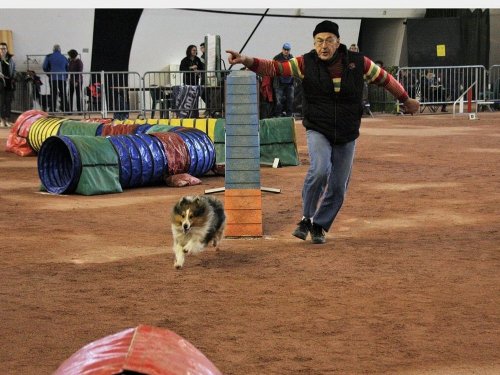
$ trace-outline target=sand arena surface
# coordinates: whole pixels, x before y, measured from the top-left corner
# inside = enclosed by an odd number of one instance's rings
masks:
[[[174,270],[169,223],[170,210],[179,197],[224,185],[223,177],[203,176],[203,185],[183,188],[153,187],[127,190],[121,194],[95,196],[54,196],[40,193],[35,157],[23,158],[3,151],[8,130],[0,128],[0,352],[1,374],[50,374],[72,354],[90,342],[142,323],[169,329],[191,342],[225,374],[499,374],[500,366],[500,113],[481,113],[477,122],[464,117],[453,120],[451,115],[380,116],[364,119],[347,200],[323,246],[301,241],[290,235],[301,215],[301,189],[308,161],[305,133],[300,123],[296,125],[301,167],[262,168],[262,186],[281,188],[282,194],[263,193],[264,237],[260,239],[225,239],[218,253],[211,249],[195,257],[188,257],[183,271]]]

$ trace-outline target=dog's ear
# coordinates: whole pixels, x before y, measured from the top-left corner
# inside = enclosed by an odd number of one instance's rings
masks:
[[[205,214],[206,206],[204,201],[198,196],[193,201],[195,207],[194,211],[194,215],[197,216],[201,216]]]
[[[181,214],[183,210],[184,207],[189,204],[190,200],[189,201],[189,197],[185,196],[181,198],[180,198],[176,205],[175,205],[173,209],[174,213],[179,214]]]

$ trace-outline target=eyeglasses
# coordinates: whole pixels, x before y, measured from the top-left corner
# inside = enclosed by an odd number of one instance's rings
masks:
[[[338,39],[334,38],[328,38],[324,40],[322,39],[317,39],[314,41],[314,45],[319,47],[320,46],[326,45],[327,46],[331,46],[337,43]]]
[[[0,47],[1,50],[7,50],[7,47]]]

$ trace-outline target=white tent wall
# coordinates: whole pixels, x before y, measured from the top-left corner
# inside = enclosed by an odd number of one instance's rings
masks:
[[[14,58],[18,71],[25,71],[27,66],[26,55],[46,55],[52,52],[53,44],[59,44],[64,55],[71,49],[75,49],[80,53],[85,70],[90,69],[94,19],[94,9],[1,9],[0,14],[0,29],[13,30]],[[41,61],[31,62],[30,67],[41,66],[44,57]],[[81,52],[85,49],[89,52]]]
[[[253,13],[257,15],[206,13],[197,11],[165,8],[159,9],[148,8],[144,10],[136,30],[129,62],[129,70],[142,74],[147,71],[162,70],[170,64],[178,64],[185,55],[186,48],[190,43],[199,46],[206,34],[221,35],[221,51],[229,48],[240,50],[259,21],[266,9],[223,9],[227,12],[242,13]],[[348,44],[357,43],[360,29],[361,18],[394,18],[421,17],[426,11],[422,9],[270,9],[245,48],[244,53],[261,57],[271,58],[281,51],[282,44],[289,41],[292,45],[292,54],[300,55],[312,49],[312,32],[315,25],[323,19],[332,17],[339,24],[342,43]],[[26,55],[45,55],[51,52],[54,44],[60,44],[64,53],[73,48],[79,51],[86,71],[90,69],[92,49],[94,9],[3,9],[0,13],[0,28],[13,31],[15,58],[19,71],[26,70]],[[394,57],[400,53],[401,44],[397,39],[394,44]],[[285,15],[290,17],[272,17],[272,15]],[[226,55],[223,51],[223,58],[227,65]]]
[[[232,49],[240,51],[262,16],[230,14],[193,12],[171,9],[145,9],[138,24],[133,42],[129,66],[131,71],[152,70],[161,70],[171,64],[178,64],[185,55],[186,49],[191,43],[197,46],[203,41],[205,34],[220,35],[222,56],[228,69],[226,49]],[[284,41],[292,44],[292,54],[299,55],[310,51],[313,47],[312,31],[320,19],[289,17],[279,17],[265,16],[243,51],[244,54],[265,58],[272,58],[280,52]],[[338,19],[341,39],[344,43],[357,43],[361,20],[357,19],[352,20]],[[286,14],[285,10],[273,10],[272,14]],[[266,9],[255,9],[251,12],[263,14]],[[293,16],[293,10],[289,10],[288,15]],[[153,40],[155,45],[150,45]]]

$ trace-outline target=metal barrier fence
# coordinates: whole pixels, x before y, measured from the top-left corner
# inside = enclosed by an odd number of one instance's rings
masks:
[[[164,71],[147,72],[141,77],[137,72],[103,72],[60,73],[56,72],[48,73],[18,73],[17,84],[11,111],[20,113],[32,109],[41,109],[52,115],[77,114],[85,116],[96,115],[121,119],[127,118],[131,112],[145,117],[149,113],[153,119],[157,112],[160,118],[181,117],[198,117],[201,111],[205,117],[224,117],[224,81],[229,71],[208,71],[200,72]]]
[[[422,105],[421,112],[428,108],[432,112],[436,112],[440,106],[442,111],[446,111],[446,105],[451,104],[469,87],[476,82],[472,91],[472,102],[483,100],[486,87],[486,70],[484,66],[476,65],[478,66],[456,66],[434,67],[403,67],[398,70],[397,74],[397,78],[412,98],[418,99]]]
[[[120,119],[127,118],[131,112],[143,116],[166,118],[175,117],[223,117],[225,109],[224,96],[224,83],[229,71],[218,71],[189,72],[177,71],[148,71],[142,77],[136,72],[37,73],[35,78],[31,73],[17,73],[17,87],[12,105],[12,111],[20,113],[32,109],[41,109],[53,115],[69,114],[109,116]],[[475,82],[472,94],[472,101],[478,104],[485,101],[494,101],[494,107],[500,106],[500,65],[492,65],[487,73],[484,66],[408,67],[401,67],[395,76],[412,97],[420,100],[422,113],[427,107],[432,113],[451,104],[469,87]],[[380,87],[369,85],[368,99],[374,112],[395,112],[397,108],[397,100]]]
[[[488,69],[487,80],[487,84],[484,98],[488,101],[492,101],[496,102],[495,107],[500,110],[500,65],[493,65]]]
[[[370,109],[372,112],[393,113],[396,111],[396,98],[382,87],[376,85],[370,84],[364,89],[367,90],[367,100],[370,105]]]
[[[154,118],[158,109],[159,118],[181,117],[199,117],[202,111],[205,117],[210,117],[215,118],[224,116],[224,81],[229,71],[212,71],[194,72],[172,71],[151,71],[145,73],[143,77],[143,106],[145,114],[150,111],[150,117]]]
[[[12,112],[22,112],[32,109],[41,109],[52,115],[77,114],[85,116],[90,115],[100,115],[104,117],[112,116],[119,119],[127,118],[130,113],[143,113],[143,109],[140,104],[140,99],[142,91],[142,80],[139,74],[135,72],[92,72],[70,73],[66,72],[34,73],[18,73],[17,80],[17,85],[12,106]]]

